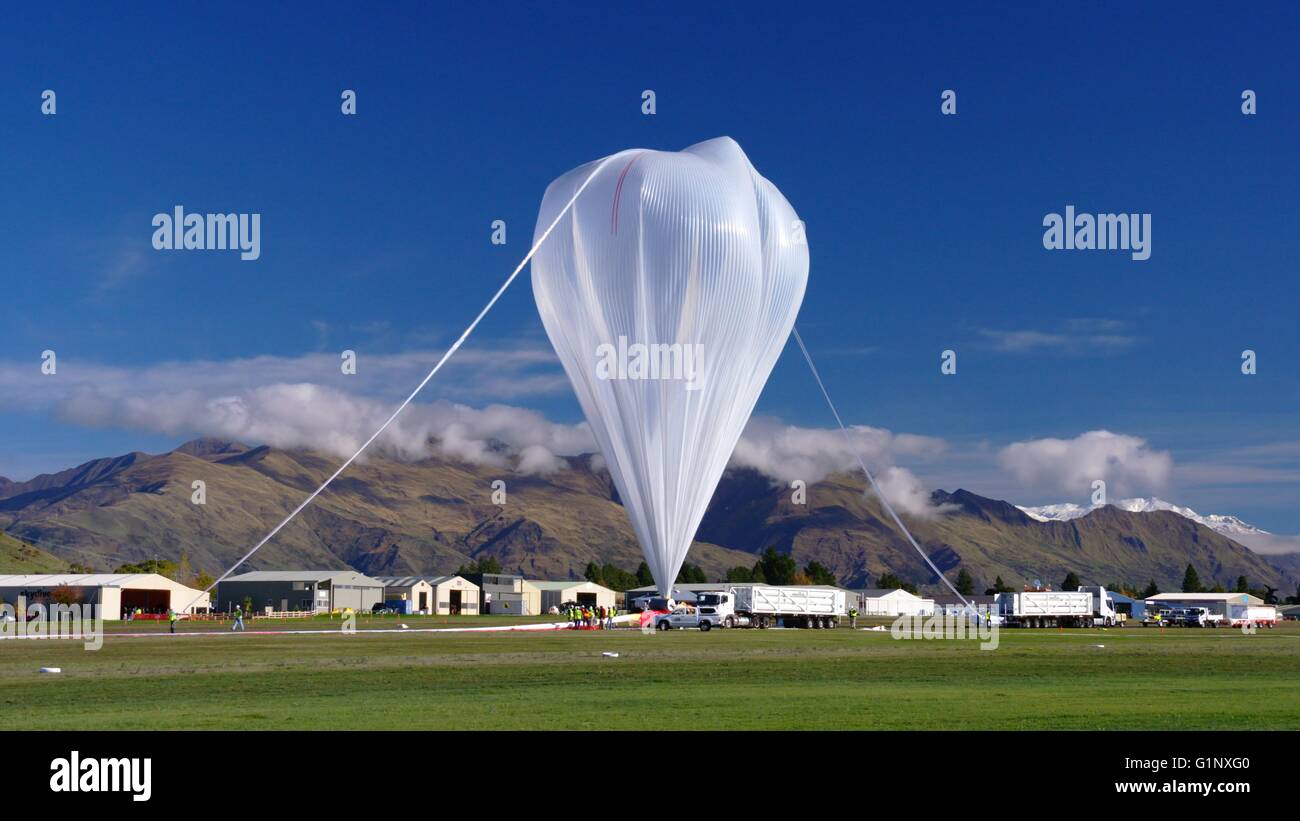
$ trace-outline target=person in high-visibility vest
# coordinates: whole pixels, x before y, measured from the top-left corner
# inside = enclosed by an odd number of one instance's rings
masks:
[[[850,626],[855,629],[858,616],[858,610],[855,608],[850,608],[849,614],[850,618]]]
[[[232,625],[232,631],[244,631],[245,627],[243,619],[242,607],[237,606],[234,612],[234,622]]]
[[[170,625],[170,632],[174,634],[176,631],[176,624],[178,619],[178,615],[174,609],[169,608],[168,613]]]

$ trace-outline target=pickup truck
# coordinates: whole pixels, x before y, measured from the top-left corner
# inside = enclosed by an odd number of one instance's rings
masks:
[[[697,611],[687,607],[678,607],[669,612],[656,614],[654,621],[655,628],[661,631],[675,629],[682,629],[699,628],[706,631],[712,626],[708,621],[702,622]]]

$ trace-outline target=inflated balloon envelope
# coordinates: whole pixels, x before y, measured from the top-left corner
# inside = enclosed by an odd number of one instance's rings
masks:
[[[628,514],[660,593],[669,594],[713,494],[764,385],[789,336],[805,291],[810,261],[801,222],[781,192],[755,170],[736,141],[724,136],[675,152],[628,150],[570,171],[549,185],[538,216],[537,239],[582,189],[531,262],[533,290],[543,324],[571,382]]]

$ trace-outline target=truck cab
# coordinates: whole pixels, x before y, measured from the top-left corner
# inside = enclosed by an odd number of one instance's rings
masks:
[[[700,629],[707,631],[713,627],[733,628],[740,623],[735,613],[735,595],[733,589],[723,591],[707,591],[698,593],[696,599],[696,605]]]
[[[1114,600],[1103,586],[1082,586],[1078,588],[1079,592],[1089,592],[1092,596],[1092,620],[1093,626],[1107,627],[1122,626],[1127,618],[1127,614],[1118,612]]]

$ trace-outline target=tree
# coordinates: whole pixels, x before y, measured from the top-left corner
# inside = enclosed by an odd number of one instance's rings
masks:
[[[1186,569],[1182,585],[1182,592],[1187,593],[1193,593],[1202,592],[1204,588],[1194,567],[1189,563]]]
[[[820,585],[833,586],[837,586],[837,580],[834,574],[827,568],[818,562],[812,560],[803,570],[804,575],[809,578],[811,584]]]
[[[1145,599],[1150,598],[1160,593],[1160,590],[1153,578],[1142,593],[1141,598]]]
[[[915,595],[919,592],[915,585],[901,579],[891,572],[886,572],[878,577],[876,584],[879,589],[902,589]]]
[[[53,602],[60,605],[71,605],[82,601],[82,591],[78,588],[74,588],[66,584],[61,584],[52,589],[50,597]]]
[[[705,572],[698,566],[684,562],[675,583],[684,584],[697,584],[708,582]]]
[[[1245,593],[1249,591],[1249,586],[1247,577],[1244,575],[1240,575],[1237,581],[1234,592]]]
[[[613,590],[621,592],[640,586],[636,575],[612,564],[605,564],[600,569],[600,575],[603,579],[603,585]]]
[[[1082,586],[1079,578],[1075,572],[1072,571],[1068,572],[1061,585],[1061,591],[1075,591]]]
[[[586,566],[584,573],[584,578],[591,582],[605,586],[604,578],[600,568],[595,562],[589,562]]]
[[[738,566],[728,570],[725,577],[725,581],[731,583],[752,583],[754,580],[753,575],[753,571],[749,568]]]
[[[1001,576],[997,576],[995,579],[994,585],[986,590],[984,595],[996,595],[1001,593],[1012,592],[1013,589],[1010,586],[1006,585]]]
[[[205,590],[215,582],[215,578],[213,577],[205,571],[200,571],[194,579],[194,586],[201,590]]]
[[[789,585],[793,584],[797,568],[795,561],[791,556],[779,553],[774,547],[769,546],[763,553],[759,561],[766,583],[774,585]]]
[[[176,576],[177,565],[167,560],[149,559],[133,564],[124,564],[118,567],[115,573],[130,574],[145,574],[154,573],[175,580]]]
[[[957,591],[964,596],[968,596],[973,594],[974,584],[974,580],[966,569],[962,568],[959,572],[954,584]]]
[[[637,568],[636,574],[638,586],[650,586],[656,584],[653,575],[645,561],[642,561]]]
[[[502,566],[498,557],[490,556],[481,557],[477,560],[460,566],[457,571],[457,575],[499,574],[503,572]]]
[[[756,562],[750,571],[751,581],[754,583],[762,584],[767,583],[767,579],[763,570],[762,561]]]

